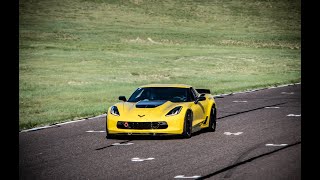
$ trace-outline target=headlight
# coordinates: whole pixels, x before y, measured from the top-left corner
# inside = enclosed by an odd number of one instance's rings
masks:
[[[112,106],[110,112],[111,114],[116,116],[120,116],[120,114],[117,107],[116,106]]]
[[[178,106],[174,108],[165,115],[167,116],[173,116],[179,114],[182,108],[182,106]]]

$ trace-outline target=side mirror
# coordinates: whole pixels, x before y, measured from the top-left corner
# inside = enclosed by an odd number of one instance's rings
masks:
[[[127,101],[126,97],[124,96],[119,96],[119,100],[121,100],[125,102]]]
[[[202,96],[201,96],[197,98],[194,103],[196,104],[200,101],[202,101],[206,100],[206,97]]]

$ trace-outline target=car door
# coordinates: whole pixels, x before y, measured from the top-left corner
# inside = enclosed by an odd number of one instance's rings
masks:
[[[197,104],[193,103],[191,107],[191,108],[193,112],[193,121],[192,125],[194,126],[204,121],[205,119],[205,107],[204,105],[205,101],[199,101]],[[190,88],[192,98],[191,96],[191,100],[193,101],[197,100],[196,99],[199,95],[193,88]]]

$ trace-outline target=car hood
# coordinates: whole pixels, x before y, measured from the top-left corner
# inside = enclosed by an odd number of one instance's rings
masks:
[[[135,107],[138,108],[154,108],[159,106],[167,102],[166,100],[156,100],[154,101],[140,101],[136,103]]]

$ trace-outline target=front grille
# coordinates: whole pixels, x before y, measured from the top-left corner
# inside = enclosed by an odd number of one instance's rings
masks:
[[[117,128],[122,129],[166,129],[168,126],[166,122],[132,122],[118,121],[117,124]]]

